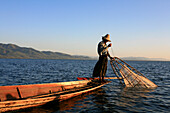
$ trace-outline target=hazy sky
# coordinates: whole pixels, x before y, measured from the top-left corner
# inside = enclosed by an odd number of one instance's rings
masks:
[[[11,43],[16,44],[23,47],[30,47],[34,48],[38,50],[48,50],[50,51],[68,53],[74,55],[80,55],[97,56],[97,45],[103,35],[107,33],[111,34],[111,38],[113,46],[114,55],[121,57],[125,57],[132,56],[139,57],[162,58],[170,59],[170,0],[0,0],[0,43]],[[110,53],[112,54],[112,50],[110,49]]]

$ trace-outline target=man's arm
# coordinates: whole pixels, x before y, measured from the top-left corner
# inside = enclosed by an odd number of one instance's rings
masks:
[[[114,57],[110,56],[109,52],[107,50],[107,56],[112,60],[114,60]]]
[[[107,56],[110,58],[111,57],[108,51],[107,52]]]
[[[113,59],[113,56],[112,58],[107,50],[107,56],[111,59]],[[113,46],[112,45],[111,42],[108,46],[109,47]]]

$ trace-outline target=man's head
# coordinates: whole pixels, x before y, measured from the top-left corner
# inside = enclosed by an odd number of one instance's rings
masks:
[[[102,40],[105,42],[111,42],[110,37],[109,33],[108,35],[107,33],[106,35],[102,37]]]

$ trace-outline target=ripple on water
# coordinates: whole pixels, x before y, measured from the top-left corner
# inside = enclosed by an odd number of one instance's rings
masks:
[[[55,102],[47,105],[42,106],[18,111],[21,113],[53,113],[51,112],[57,113],[74,112],[101,113],[105,112],[106,113],[112,113],[116,112],[121,113],[144,112],[154,112],[152,113],[158,112],[169,113],[170,109],[170,62],[156,62],[134,61],[129,61],[128,63],[144,74],[148,78],[159,86],[158,88],[150,90],[142,89],[123,88],[120,84],[118,80],[112,80],[112,82],[93,92],[76,97],[59,103]],[[8,59],[0,59],[0,85],[9,85],[26,84],[47,83],[67,81],[71,81],[76,80],[77,77],[88,77],[92,74],[94,65],[98,61],[92,60],[93,61],[75,60],[30,60]],[[108,67],[107,76],[115,76],[112,70],[110,64]]]

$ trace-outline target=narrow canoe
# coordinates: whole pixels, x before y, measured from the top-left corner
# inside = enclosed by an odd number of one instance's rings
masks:
[[[54,100],[59,102],[65,100],[94,90],[101,87],[106,84],[110,82],[111,81],[108,81],[104,83],[99,83],[96,79],[95,81],[89,80],[84,80],[82,81],[78,81],[62,82],[56,83],[40,84],[24,85],[6,86],[0,86],[0,112],[4,112],[9,111],[21,109],[42,105]]]

